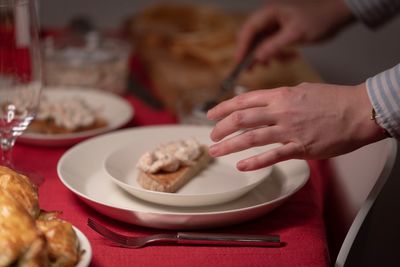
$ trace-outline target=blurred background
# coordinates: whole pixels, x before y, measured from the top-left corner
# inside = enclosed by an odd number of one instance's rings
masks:
[[[359,23],[348,28],[330,40],[314,46],[302,48],[301,50],[306,59],[318,72],[325,81],[333,83],[346,84],[352,84],[362,82],[366,78],[394,65],[400,61],[400,16],[378,29],[372,31]],[[95,25],[102,28],[114,28],[119,27],[124,19],[139,11],[148,5],[160,2],[155,0],[116,0],[112,1],[106,0],[40,0],[41,21],[44,27],[62,27],[73,17],[77,15],[86,15],[91,18]],[[186,3],[210,3],[220,6],[225,9],[246,11],[250,12],[262,5],[265,1],[258,0],[236,1],[223,0],[213,1],[193,1],[179,1]]]

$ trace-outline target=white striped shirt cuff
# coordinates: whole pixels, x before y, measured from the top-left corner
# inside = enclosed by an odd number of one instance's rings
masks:
[[[389,21],[394,15],[400,11],[400,0],[346,0],[346,2],[349,7],[354,15],[360,20],[368,26],[373,27],[379,26],[385,22]]]
[[[373,107],[376,112],[376,121],[382,128],[386,129],[391,136],[397,139],[400,139],[400,63],[394,67],[368,79],[366,83],[367,87],[367,91]]]

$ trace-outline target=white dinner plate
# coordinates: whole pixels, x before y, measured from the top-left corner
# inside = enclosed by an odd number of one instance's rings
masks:
[[[80,248],[83,252],[83,253],[80,260],[76,266],[77,267],[86,267],[90,264],[92,256],[92,249],[89,241],[87,238],[77,227],[73,226],[73,228],[75,231],[77,235],[79,242]]]
[[[91,130],[64,134],[47,134],[26,132],[16,140],[19,142],[30,144],[46,146],[58,146],[74,144],[90,137],[110,131],[121,127],[127,123],[132,119],[134,113],[133,109],[129,103],[121,97],[115,94],[95,89],[75,87],[58,87],[50,88],[44,88],[43,92],[49,100],[58,100],[74,97],[79,97],[89,104],[93,109],[98,110],[100,116],[107,121],[107,126]]]
[[[302,187],[309,180],[309,168],[305,160],[290,160],[276,164],[268,178],[247,194],[232,201],[217,205],[194,207],[178,207],[155,204],[134,197],[123,190],[112,181],[104,171],[103,164],[106,157],[116,149],[131,141],[139,130],[148,133],[149,129],[155,133],[160,131],[175,132],[177,136],[183,133],[188,135],[204,130],[204,126],[159,126],[125,129],[92,138],[76,145],[68,150],[59,160],[57,170],[60,179],[65,186],[89,205],[101,213],[118,220],[142,226],[166,229],[193,229],[217,227],[234,224],[253,219],[267,213],[281,204]]]
[[[203,145],[209,145],[211,142],[209,136],[212,128],[206,127],[198,128],[194,131],[190,128],[179,126],[179,127],[154,129],[155,128],[137,128],[137,130],[131,132],[131,137],[121,146],[107,156],[104,165],[105,171],[116,184],[136,197],[159,204],[186,207],[213,205],[233,200],[250,191],[262,182],[272,172],[272,167],[265,168],[260,170],[248,172],[241,172],[236,169],[236,163],[241,159],[246,158],[261,152],[266,148],[255,148],[236,153],[216,159],[212,162],[201,172],[182,187],[181,189],[174,193],[169,193],[153,191],[144,189],[137,181],[138,171],[136,164],[144,153],[155,149],[160,145],[175,141],[193,138]]]

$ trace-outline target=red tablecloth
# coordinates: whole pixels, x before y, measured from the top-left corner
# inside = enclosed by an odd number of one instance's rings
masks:
[[[249,222],[219,230],[228,232],[255,234],[270,233],[280,234],[285,246],[278,248],[224,247],[202,246],[152,246],[140,249],[130,249],[113,246],[87,226],[87,218],[91,217],[123,233],[128,233],[134,235],[141,235],[155,233],[161,230],[149,229],[116,221],[97,212],[85,204],[62,184],[57,175],[56,168],[57,162],[68,147],[53,148],[25,145],[17,143],[14,152],[14,161],[27,169],[32,169],[45,176],[45,181],[40,190],[40,206],[46,210],[59,210],[63,211],[62,217],[76,226],[87,236],[91,243],[93,251],[91,266],[224,266],[325,266],[329,265],[329,260],[323,216],[323,204],[325,188],[324,170],[320,162],[310,160],[311,179],[304,187],[281,206],[265,216]],[[134,106],[136,113],[135,119],[127,127],[135,127],[141,125],[175,123],[174,117],[164,111],[155,111],[133,97],[127,96],[128,101]]]

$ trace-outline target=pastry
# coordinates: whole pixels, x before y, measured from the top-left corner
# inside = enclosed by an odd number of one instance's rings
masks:
[[[39,204],[38,199],[38,194],[36,186],[32,183],[28,177],[14,171],[9,168],[0,165],[0,188],[12,195],[15,201],[19,203],[29,214],[33,218],[37,218],[40,212]]]
[[[17,201],[13,198],[12,194],[0,188],[0,208],[2,212],[0,212],[0,266],[47,266],[48,261],[47,256],[47,242],[42,233],[37,229],[34,218],[32,218],[24,207]]]
[[[72,226],[68,221],[62,220],[58,218],[58,212],[49,212],[51,213],[43,212],[37,220],[36,224],[38,228],[45,236],[48,242],[48,258],[51,265],[53,266],[74,267],[79,260],[82,252],[81,252],[77,236]]]
[[[21,174],[7,167],[0,166],[0,266],[40,266],[63,267],[73,267],[79,262],[82,252],[79,246],[79,240],[71,224],[64,220],[58,218],[59,212],[46,212],[40,209],[38,202],[38,196],[37,189],[27,176]]]

